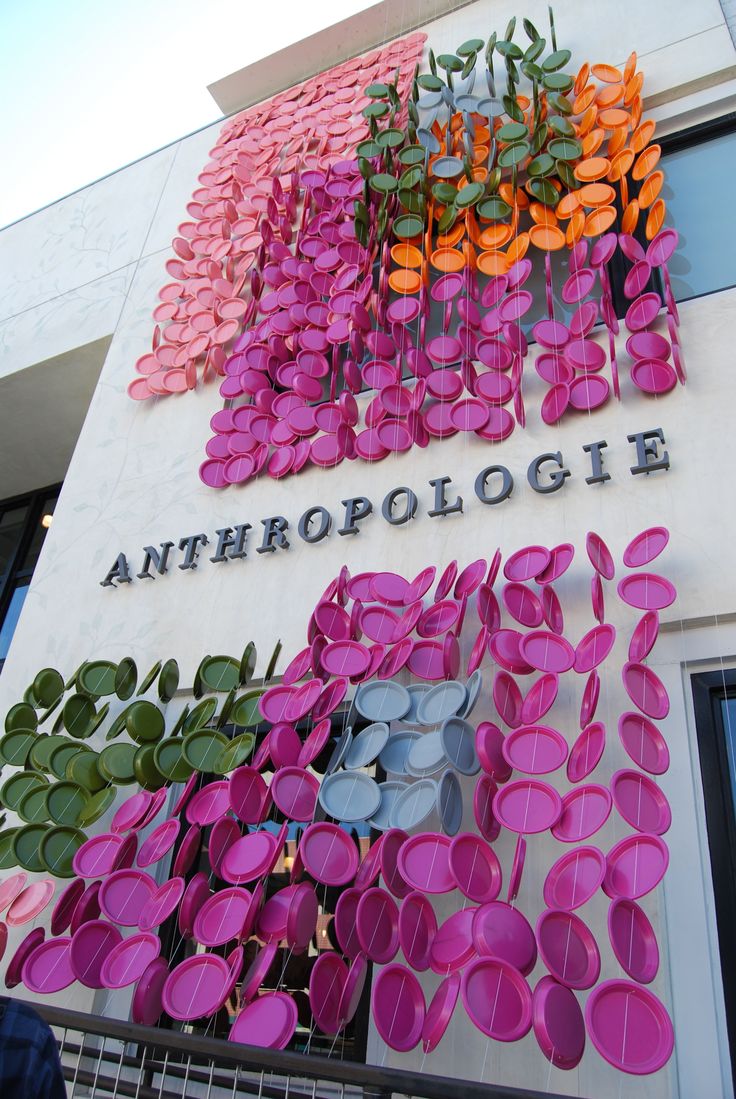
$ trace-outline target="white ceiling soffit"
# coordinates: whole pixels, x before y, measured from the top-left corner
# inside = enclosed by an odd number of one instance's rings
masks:
[[[466,6],[475,0],[440,0],[431,4],[424,0],[383,0],[364,10],[221,79],[207,86],[223,115],[229,115],[268,98],[348,59],[360,55],[397,37],[410,33],[429,21]]]

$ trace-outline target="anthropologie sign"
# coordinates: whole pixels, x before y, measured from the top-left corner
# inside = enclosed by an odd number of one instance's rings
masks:
[[[208,559],[215,564],[247,557],[252,523],[245,522],[217,529],[214,537],[202,532],[144,547],[142,566],[137,573],[125,552],[119,553],[101,583],[102,587],[112,587],[138,579],[153,579],[170,571],[176,551],[184,555],[177,567],[183,571],[197,569],[204,547],[213,546],[215,551]],[[343,536],[358,534],[364,521],[379,511],[383,519],[392,526],[403,526],[419,512],[419,497],[412,487],[401,485],[389,490],[378,506],[364,494],[342,499],[337,534]],[[328,536],[334,525],[333,513],[324,505],[314,505],[305,510],[295,525],[283,515],[272,515],[260,520],[263,530],[260,544],[254,548],[257,555],[290,549],[294,529],[303,543],[316,544]],[[670,461],[663,429],[658,427],[627,435],[627,441],[634,446],[634,464],[629,467],[632,476],[670,469]],[[537,494],[548,495],[560,491],[571,474],[560,450],[541,453],[533,458],[526,470],[527,485]],[[480,470],[474,480],[473,490],[478,502],[487,505],[496,505],[510,499],[516,480],[507,466],[495,462]],[[427,481],[433,493],[426,515],[431,518],[463,514],[464,500],[457,492],[451,477],[443,475]],[[609,446],[604,439],[582,445],[590,463],[590,472],[585,481],[587,485],[601,484],[612,478],[605,468],[604,452]]]

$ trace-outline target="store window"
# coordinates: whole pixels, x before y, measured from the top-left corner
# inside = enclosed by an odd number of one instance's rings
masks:
[[[704,796],[707,830],[712,872],[720,955],[732,1069],[736,1077],[736,939],[733,934],[736,923],[736,668],[696,674],[691,678]]]
[[[0,671],[7,656],[11,642],[47,532],[51,525],[60,487],[56,485],[25,496],[0,502]]]

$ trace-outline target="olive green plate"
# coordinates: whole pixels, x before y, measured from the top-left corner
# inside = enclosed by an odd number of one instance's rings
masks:
[[[222,750],[229,745],[228,738],[223,734],[211,729],[199,729],[187,734],[183,741],[182,748],[183,758],[194,768],[203,773],[213,773],[215,763]]]
[[[66,736],[56,735],[38,735],[32,745],[27,760],[28,764],[35,770],[50,772],[50,758],[56,748],[70,743]]]
[[[236,696],[236,688],[232,688],[223,703],[222,709],[218,715],[216,724],[218,728],[221,728],[227,724],[232,710]]]
[[[237,686],[240,680],[240,663],[232,657],[226,656],[211,656],[201,666],[200,676],[203,684],[211,690],[216,691],[228,691]]]
[[[58,698],[38,717],[38,724],[39,726],[45,723],[48,718],[54,713],[55,713],[61,704],[63,699],[63,693],[58,696]]]
[[[163,663],[159,660],[152,667],[142,681],[137,691],[137,695],[139,696],[145,693],[159,674]]]
[[[28,787],[19,800],[16,810],[19,817],[26,823],[40,823],[48,820],[48,811],[46,803],[46,798],[49,787],[43,783]]]
[[[90,695],[100,696],[105,695],[111,695],[115,693],[115,686],[117,667],[115,663],[104,660],[98,660],[85,663],[78,673],[77,678],[77,686]]]
[[[146,744],[137,749],[134,759],[134,771],[137,782],[147,790],[154,791],[167,784],[167,778],[159,771],[155,761],[155,744]]]
[[[50,756],[49,765],[49,770],[57,779],[61,780],[67,778],[67,768],[69,761],[77,755],[85,752],[89,753],[90,749],[86,745],[82,745],[75,741],[70,741],[66,738],[59,738],[62,742],[53,749]]]
[[[200,699],[204,691],[204,686],[201,677],[201,670],[203,666],[210,658],[209,654],[208,656],[204,657],[195,673],[192,690],[193,695],[195,699]]]
[[[38,872],[45,869],[45,864],[41,857],[40,850],[41,841],[48,831],[48,826],[44,824],[28,824],[18,830],[13,838],[12,845],[13,853],[18,864],[23,868],[32,872]]]
[[[189,704],[186,703],[169,735],[173,737],[179,734],[184,726],[190,712]]]
[[[57,877],[66,878],[74,877],[74,872],[72,864],[75,854],[88,838],[80,829],[68,826],[59,826],[48,829],[40,840],[39,851],[39,856],[42,861],[42,866]]]
[[[217,708],[217,701],[211,697],[203,700],[189,712],[182,726],[184,733],[200,728],[208,723],[214,715]]]
[[[257,659],[257,650],[254,642],[250,641],[246,646],[240,661],[238,678],[241,685],[245,685],[252,677],[254,673]]]
[[[114,802],[117,795],[117,787],[111,786],[102,789],[88,796],[86,802],[79,815],[78,824],[83,827],[89,826],[100,818]]]
[[[135,776],[133,764],[136,751],[136,745],[128,743],[109,744],[98,756],[97,764],[100,774],[110,781],[122,784],[129,784],[135,782]]]
[[[159,742],[156,746],[154,752],[154,758],[157,769],[172,782],[185,782],[195,770],[183,757],[182,752],[184,742],[182,738],[169,738]]]
[[[107,731],[105,738],[108,741],[116,738],[125,729],[127,717],[130,710],[136,703],[131,703],[131,705],[123,709],[115,718]]]
[[[96,753],[83,751],[71,758],[66,765],[65,777],[82,786],[91,793],[101,790],[110,780],[101,774],[98,764],[99,757]]]
[[[0,869],[7,869],[16,865],[16,861],[12,846],[13,840],[19,829],[17,828],[11,828],[0,832]]]
[[[50,668],[45,668],[38,673],[32,682],[32,692],[39,705],[45,708],[51,707],[61,696],[64,692],[64,679],[56,669]]]
[[[24,766],[38,734],[30,730],[15,730],[4,734],[0,740],[0,759],[14,766]]]
[[[228,745],[219,752],[212,769],[215,774],[223,775],[229,773],[242,764],[251,755],[255,741],[255,735],[250,732],[246,732],[230,741]]]
[[[163,666],[159,675],[158,688],[159,699],[163,702],[168,702],[173,698],[179,683],[179,668],[176,659],[169,659]]]
[[[78,738],[85,738],[89,735],[91,726],[96,716],[96,709],[94,703],[89,696],[78,693],[71,696],[66,702],[63,709],[63,724],[69,734]]]
[[[106,702],[97,714],[87,731],[87,737],[92,736],[97,729],[103,724],[108,714],[110,707],[110,703]]]
[[[130,737],[139,744],[149,742],[155,742],[161,739],[165,730],[165,720],[163,714],[153,702],[146,700],[139,700],[127,708],[125,725]]]
[[[6,732],[20,729],[29,730],[35,730],[38,722],[36,711],[31,705],[25,702],[21,702],[16,704],[10,708],[5,717],[4,725]]]
[[[264,682],[268,682],[274,675],[278,659],[283,647],[281,640],[278,640],[267,665],[264,677]]]
[[[0,800],[5,807],[12,810],[16,809],[26,791],[39,786],[48,787],[48,779],[44,773],[33,771],[19,771],[7,778],[0,789]]]
[[[120,700],[124,701],[131,697],[136,688],[138,675],[136,665],[132,658],[126,657],[119,662],[116,672],[115,679],[115,692]]]
[[[46,790],[46,803],[49,817],[57,824],[74,826],[78,824],[80,814],[88,801],[88,793],[81,785],[68,780],[64,780],[54,784]]]
[[[236,701],[230,713],[230,722],[242,728],[254,727],[262,721],[262,717],[258,708],[258,701],[264,692],[260,688],[243,693]]]

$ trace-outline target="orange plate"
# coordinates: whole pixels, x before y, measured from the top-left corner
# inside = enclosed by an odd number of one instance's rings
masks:
[[[537,224],[557,225],[557,219],[554,211],[550,207],[538,202],[531,202],[529,212],[532,220]]]
[[[640,154],[632,171],[632,177],[637,180],[641,180],[656,167],[661,155],[661,147],[658,143],[649,146]]]
[[[597,105],[601,109],[614,106],[622,100],[624,92],[624,88],[623,84],[610,84],[602,87],[598,92],[596,98]]]
[[[633,100],[640,92],[642,88],[644,76],[643,72],[637,72],[626,84],[624,94],[624,106],[630,106]]]
[[[612,204],[615,200],[615,192],[613,187],[605,183],[590,183],[581,187],[577,193],[581,204],[588,207],[602,207]]]
[[[607,177],[614,182],[618,180],[628,173],[634,160],[634,154],[630,149],[626,148],[618,152],[611,161],[611,167]]]
[[[660,230],[663,224],[666,212],[666,206],[664,200],[658,198],[652,205],[647,218],[645,233],[647,239],[652,240]]]
[[[616,209],[612,206],[604,206],[592,211],[585,220],[584,235],[588,237],[594,237],[599,235],[608,229],[614,224],[617,214]]]
[[[634,74],[636,69],[637,60],[637,56],[636,52],[632,52],[627,60],[624,70],[623,79],[625,84],[629,82]]]
[[[463,223],[456,223],[446,234],[438,234],[437,239],[437,245],[438,249],[449,249],[454,247],[463,237],[465,233],[465,229]]]
[[[555,213],[558,218],[565,219],[569,218],[579,206],[579,202],[576,191],[571,191],[560,200],[555,208]]]
[[[453,272],[462,270],[466,264],[462,253],[453,248],[438,248],[432,253],[431,260],[432,266],[437,270],[445,272]]]
[[[594,64],[591,68],[591,73],[598,79],[606,83],[614,83],[621,82],[623,78],[620,70],[613,66],[606,64]]]
[[[664,181],[664,174],[660,169],[649,174],[642,183],[638,197],[639,204],[642,209],[648,208],[658,196],[662,188]]]
[[[565,236],[567,245],[570,249],[581,239],[584,230],[586,218],[585,214],[582,208],[578,207],[574,212],[568,225]]]
[[[478,238],[478,243],[483,250],[495,250],[502,247],[508,243],[512,235],[511,227],[507,224],[503,223],[495,223],[483,229]]]
[[[634,130],[640,125],[643,108],[643,103],[641,95],[638,95],[634,97],[630,106],[631,122],[632,131]]]
[[[590,157],[587,159],[579,161],[574,170],[574,174],[577,179],[584,183],[588,183],[601,179],[607,175],[610,168],[610,164],[609,160],[603,157]]]
[[[637,127],[632,135],[629,143],[630,147],[635,154],[642,152],[644,148],[648,145],[654,133],[656,126],[654,120],[649,119],[642,123]]]
[[[629,202],[624,211],[622,218],[622,232],[628,234],[632,234],[636,227],[639,216],[639,205],[637,200],[634,199]]]
[[[597,128],[591,130],[583,140],[582,144],[584,157],[588,158],[593,156],[600,148],[605,138],[605,133],[603,129]]]
[[[577,127],[577,135],[581,138],[590,132],[595,124],[597,116],[597,109],[595,105],[591,105],[584,113]]]
[[[529,233],[525,231],[518,234],[509,246],[506,253],[506,257],[509,267],[516,263],[525,256],[530,244]]]
[[[529,231],[529,237],[532,243],[541,250],[546,251],[555,251],[561,249],[565,244],[565,235],[559,227],[550,225],[533,225]]]
[[[608,108],[599,112],[598,117],[598,123],[606,129],[614,130],[620,127],[628,127],[630,120],[629,112],[620,108]]]
[[[581,67],[576,76],[573,88],[573,93],[575,96],[579,96],[587,84],[590,73],[590,66],[586,61]]]
[[[509,261],[507,257],[503,252],[495,250],[490,250],[479,253],[477,260],[477,268],[485,275],[493,276],[505,273],[508,269]]]
[[[596,97],[597,89],[595,84],[592,83],[587,85],[579,95],[575,99],[573,103],[573,114],[578,115],[583,114],[594,101]]]
[[[417,268],[421,267],[422,261],[422,253],[420,249],[411,244],[403,243],[397,243],[391,249],[391,255],[395,263],[401,267],[408,268]]]
[[[389,285],[393,291],[401,295],[417,293],[420,290],[422,279],[417,271],[405,268],[398,268],[390,273],[388,279]]]
[[[610,159],[623,149],[625,146],[629,130],[627,126],[622,126],[612,132],[608,140],[607,151]]]
[[[621,206],[624,209],[628,203],[629,199],[628,177],[624,174],[619,181],[619,190]]]

